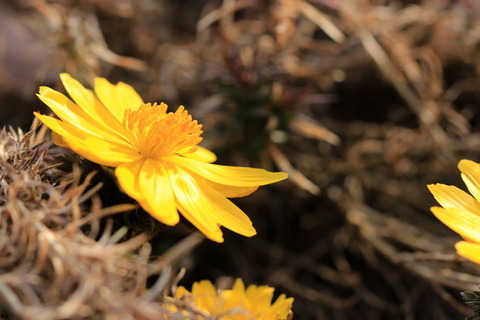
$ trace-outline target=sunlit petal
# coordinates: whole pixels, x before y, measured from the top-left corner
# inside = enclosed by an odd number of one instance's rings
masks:
[[[455,247],[459,255],[464,257],[478,264],[480,264],[480,244],[463,241],[456,243]]]
[[[121,124],[105,107],[97,98],[91,90],[87,89],[79,82],[64,72],[60,77],[65,88],[72,99],[90,116],[121,135],[123,135],[124,128]]]
[[[81,141],[77,139],[72,139],[70,135],[66,137],[63,137],[66,143],[71,147],[73,151],[79,154],[83,157],[91,161],[107,166],[116,167],[124,163],[138,160],[141,156],[137,153],[131,151],[124,148],[124,146],[118,145],[108,141],[103,140],[90,136],[88,136],[85,140]]]
[[[53,143],[61,147],[68,148],[68,145],[64,140],[61,135],[57,134],[56,132],[52,131],[51,136]]]
[[[146,159],[140,158],[138,160],[122,164],[115,169],[115,175],[117,179],[122,190],[128,195],[138,201],[143,199],[144,197],[140,189],[138,179],[140,171]]]
[[[441,184],[432,184],[427,186],[431,192],[434,196],[438,203],[445,208],[456,208],[466,210],[470,212],[475,214],[480,215],[480,203],[474,198],[465,192],[458,188],[454,186],[450,186]]]
[[[176,163],[188,169],[193,170],[197,174],[208,180],[221,184],[240,187],[249,187],[269,184],[286,179],[288,175],[282,172],[269,172],[263,169],[244,167],[237,167],[220,165],[205,163],[181,157],[175,159]]]
[[[292,306],[294,299],[292,298],[287,298],[285,294],[281,294],[277,299],[272,305],[269,311],[269,312],[268,316],[273,318],[276,315],[280,314],[289,316],[288,315],[291,311]],[[269,319],[271,318],[265,317],[265,319]]]
[[[178,288],[175,297],[184,299],[191,302],[195,307],[206,313],[206,318],[236,320],[285,320],[290,319],[293,298],[288,298],[283,294],[271,305],[274,288],[267,286],[248,285],[247,290],[241,279],[237,279],[232,289],[222,289],[216,290],[214,286],[208,281],[204,280],[193,284],[191,293],[183,287]]]
[[[74,124],[80,129],[90,134],[105,140],[114,141],[118,143],[126,143],[125,138],[121,137],[116,132],[111,130],[111,128],[104,125],[93,118],[85,112],[77,105],[62,94],[56,91],[46,87],[41,87],[40,92],[37,96],[63,121]]]
[[[68,123],[46,116],[35,113],[35,116],[39,118],[45,125],[62,137],[62,143],[68,146],[73,151],[85,158],[89,160],[103,165],[115,167],[123,163],[133,161],[138,159],[141,156],[128,146],[121,145],[94,137],[87,134]]]
[[[201,185],[186,172],[179,168],[170,170],[172,184],[179,209],[186,218],[208,237],[213,240],[219,242],[223,242],[223,237],[218,225],[222,225],[233,231],[246,236],[253,236],[256,232],[248,217],[236,206],[224,197],[217,193],[206,185]]]
[[[148,212],[155,218],[161,222],[168,225],[176,225],[179,221],[179,216],[177,211],[176,202],[170,181],[169,175],[163,163],[150,159],[146,159],[138,175],[138,182],[141,194],[143,195],[144,202],[148,203],[149,208]]]
[[[206,312],[210,313],[215,311],[217,295],[216,290],[212,283],[209,281],[204,280],[199,282],[195,282],[192,287],[192,292],[195,296],[195,303],[197,307]]]
[[[476,242],[480,243],[480,220],[477,215],[461,209],[455,208],[448,208],[432,207],[431,210],[434,215],[447,226],[454,231],[466,239]]]
[[[223,235],[218,224],[211,214],[210,207],[211,207],[207,200],[202,197],[201,190],[200,191],[192,179],[188,179],[188,175],[184,175],[180,176],[179,174],[169,170],[171,177],[172,186],[177,202],[178,209],[182,214],[188,220],[204,234],[213,241],[219,242],[223,242]],[[182,176],[186,176],[187,180],[182,179]],[[207,203],[207,207],[201,205]]]
[[[190,173],[195,180],[201,180],[208,184],[208,186],[223,196],[227,198],[234,198],[247,196],[254,192],[258,189],[258,186],[248,187],[242,187],[232,186],[216,183],[212,181],[204,179],[204,178],[190,171]]]
[[[248,187],[242,187],[230,186],[216,183],[211,181],[205,180],[208,185],[217,192],[225,197],[230,198],[244,197],[249,195],[256,191],[258,188],[258,186]]]
[[[177,298],[181,298],[188,295],[189,294],[191,293],[185,288],[186,287],[180,286],[176,289],[175,293],[175,297]]]
[[[200,180],[196,180],[187,172],[180,168],[171,169],[172,183],[177,201],[190,215],[196,216],[195,220],[200,220],[197,222],[191,221],[194,225],[203,223],[203,219],[205,219],[205,224],[210,226],[216,233],[219,224],[233,231],[246,236],[252,236],[256,234],[249,217],[230,201],[205,184]]]
[[[480,164],[474,162],[470,160],[461,160],[458,166],[462,174],[462,178],[467,186],[467,187],[470,192],[475,198],[480,200]]]
[[[105,107],[106,107],[119,122],[122,123],[124,114],[126,109],[136,110],[144,103],[142,99],[134,89],[130,85],[120,82],[118,84],[114,85],[104,78],[96,78],[94,89],[96,94]]]
[[[196,150],[196,151],[191,153],[187,153],[179,152],[183,156],[194,160],[203,162],[207,163],[211,163],[215,161],[216,161],[217,158],[215,154],[209,150],[205,148],[198,146],[197,145]]]
[[[206,184],[200,184],[203,191],[213,210],[210,212],[219,224],[230,230],[247,237],[250,237],[256,234],[256,231],[247,215],[228,199],[214,190],[209,188]]]
[[[246,291],[246,295],[247,299],[251,301],[255,301],[254,309],[255,311],[267,309],[271,305],[272,297],[273,299],[274,288],[266,286],[248,286]]]

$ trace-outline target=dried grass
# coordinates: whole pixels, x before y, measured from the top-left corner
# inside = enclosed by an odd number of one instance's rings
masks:
[[[132,209],[133,205],[124,204],[103,208],[95,194],[100,187],[89,185],[94,172],[90,173],[84,181],[80,181],[80,172],[79,168],[57,180],[50,178],[60,176],[56,165],[50,165],[43,136],[45,129],[38,134],[33,130],[25,134],[11,128],[0,131],[0,304],[3,317],[17,319],[195,319],[190,316],[176,315],[162,303],[163,293],[170,289],[174,279],[172,267],[177,259],[187,253],[202,240],[193,236],[179,243],[162,257],[154,259],[150,256],[151,247],[148,241],[152,235],[142,233],[124,240],[125,228],[113,230],[113,221],[108,219],[109,215]],[[158,278],[153,286],[147,288],[147,280]],[[180,304],[171,299],[170,304]]]

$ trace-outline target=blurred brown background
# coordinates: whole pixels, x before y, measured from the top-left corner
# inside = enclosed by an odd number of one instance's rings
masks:
[[[123,81],[133,85],[146,101],[163,101],[174,107],[183,103],[204,126],[204,145],[219,154],[219,164],[245,165],[289,172],[290,180],[267,187],[236,203],[250,215],[260,235],[246,240],[227,231],[226,244],[203,243],[193,254],[183,284],[206,278],[214,281],[224,276],[241,277],[248,283],[266,283],[295,298],[294,319],[460,319],[471,312],[460,299],[460,290],[476,290],[480,284],[479,267],[455,256],[452,244],[460,238],[432,217],[428,207],[436,205],[425,184],[438,182],[463,186],[456,165],[462,157],[480,162],[480,81],[480,7],[477,1],[287,0],[192,0],[170,1],[139,0],[69,1],[16,0],[0,2],[0,124],[29,128],[35,110],[47,111],[34,95],[43,84],[62,90],[57,73],[68,72],[87,85],[96,76],[106,77],[112,82]]]

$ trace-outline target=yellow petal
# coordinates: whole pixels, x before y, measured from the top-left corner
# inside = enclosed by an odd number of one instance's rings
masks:
[[[246,214],[230,201],[207,185],[203,180],[195,180],[193,176],[180,168],[177,168],[177,177],[187,182],[189,189],[186,193],[197,194],[197,206],[205,211],[209,216],[213,218],[215,222],[235,232],[248,237],[255,235],[256,233],[251,221]]]
[[[223,235],[218,225],[208,214],[203,208],[198,207],[197,196],[190,198],[190,193],[184,191],[184,186],[181,181],[175,179],[171,179],[173,191],[177,200],[177,208],[187,220],[191,222],[197,229],[210,239],[217,242],[223,242]]]
[[[188,185],[191,181],[184,181],[175,174],[171,174],[172,187],[177,201],[177,207],[184,217],[188,220],[201,232],[210,239],[217,242],[223,242],[223,235],[216,221],[209,215],[208,208],[201,207],[202,203],[206,201],[205,199],[201,199],[202,195],[195,189],[195,186]]]
[[[210,186],[214,190],[223,196],[227,198],[235,198],[248,196],[257,190],[259,186],[248,187],[244,187],[230,186],[217,183],[207,180],[200,176],[190,171],[190,173],[194,179],[198,180],[202,180]]]
[[[52,131],[51,136],[52,140],[54,144],[61,147],[69,149],[67,144],[64,140],[61,135],[57,134],[57,133]]]
[[[274,292],[274,288],[266,286],[259,286],[251,285],[247,287],[246,294],[247,299],[252,302],[252,308],[256,313],[260,313],[261,311],[266,310],[270,307]]]
[[[211,315],[215,315],[216,311],[216,300],[217,296],[216,289],[210,281],[206,280],[203,280],[199,282],[195,282],[192,286],[192,294],[195,298],[195,305],[200,309],[207,312]]]
[[[263,169],[227,166],[205,163],[181,157],[175,157],[175,162],[187,169],[192,171],[206,179],[221,184],[240,187],[249,187],[269,184],[286,179],[288,175],[282,172],[269,172]]]
[[[175,292],[175,298],[179,299],[183,297],[184,296],[189,296],[190,294],[190,293],[185,287],[181,286],[178,286]]]
[[[138,201],[143,199],[144,195],[141,193],[139,184],[138,183],[138,177],[141,169],[146,159],[142,158],[132,162],[122,164],[115,169],[115,175],[118,181],[120,188],[129,196],[134,199]]]
[[[442,222],[451,229],[465,238],[471,240],[475,242],[480,242],[480,217],[468,211],[456,208],[448,208],[432,207],[431,210],[434,215]]]
[[[245,287],[243,281],[239,278],[237,278],[231,290],[224,290],[220,292],[223,304],[223,308],[222,312],[226,314],[227,313],[235,313],[235,310],[242,309],[246,309],[248,304],[245,295]]]
[[[115,173],[120,186],[123,191],[138,202],[142,207],[146,211],[159,221],[168,225],[174,225],[178,223],[179,218],[168,176],[157,173],[166,173],[165,169],[160,162],[156,167],[155,160],[142,158],[136,161],[124,164],[116,168]]]
[[[122,146],[90,136],[83,140],[72,138],[65,136],[63,138],[68,145],[70,149],[85,158],[91,161],[105,166],[116,167],[124,163],[131,162],[137,160],[141,157],[138,153],[131,150],[127,150]]]
[[[68,93],[72,98],[87,114],[101,123],[106,127],[110,127],[114,131],[123,136],[124,129],[121,122],[119,122],[107,108],[100,102],[92,91],[87,89],[79,82],[64,72],[60,77],[65,88]]]
[[[178,152],[180,153],[185,157],[195,160],[207,163],[211,163],[215,161],[216,161],[217,158],[215,154],[209,150],[205,148],[198,146],[196,146],[196,151],[192,153],[186,153]]]
[[[232,289],[237,295],[243,295],[245,291],[245,286],[243,280],[239,278],[238,277],[235,281],[233,286]]]
[[[111,130],[111,128],[106,126],[89,115],[77,105],[68,99],[67,97],[60,93],[47,87],[41,87],[40,92],[37,96],[62,120],[70,123],[82,130],[90,134],[106,140],[113,141],[120,143],[126,143],[125,138],[121,137],[116,132]]]
[[[62,145],[66,145],[70,149],[88,160],[107,166],[111,166],[115,167],[127,162],[131,162],[140,158],[140,156],[133,147],[117,144],[113,142],[103,140],[89,135],[70,124],[42,114],[34,113],[37,118],[53,131],[62,137],[61,141]]]
[[[225,197],[230,198],[244,197],[249,195],[256,191],[258,188],[258,186],[248,187],[243,187],[229,186],[221,184],[216,183],[211,181],[205,180],[211,188],[218,192],[220,194]]]
[[[478,264],[480,264],[480,244],[463,241],[456,243],[456,245],[455,246],[458,254]]]
[[[458,166],[462,174],[462,178],[467,186],[467,187],[470,192],[475,198],[480,200],[480,164],[474,162],[469,160],[461,160]]]
[[[427,186],[431,192],[434,196],[438,203],[445,208],[457,208],[465,210],[480,215],[480,203],[474,198],[462,190],[454,186],[450,186],[441,184],[432,184]]]
[[[62,136],[67,136],[69,135],[78,137],[80,139],[85,139],[88,135],[88,134],[74,126],[68,123],[59,120],[49,116],[44,115],[34,112],[34,114],[38,119],[55,133]]]
[[[252,224],[251,220],[249,218],[245,213],[229,200],[211,188],[206,184],[201,183],[200,186],[212,208],[210,212],[218,223],[228,229],[239,234],[249,237],[256,235],[256,231]]]
[[[292,307],[294,300],[293,298],[286,298],[286,294],[281,294],[277,299],[272,305],[270,309],[265,318],[265,320],[270,319],[287,319],[290,311]]]
[[[207,184],[200,181],[196,181],[191,175],[180,167],[171,168],[171,180],[178,206],[183,215],[203,233],[212,240],[219,242],[223,242],[222,232],[218,226],[220,224],[233,231],[246,236],[252,236],[256,233],[249,218],[237,207],[227,199],[210,188]]]
[[[130,85],[120,82],[116,85],[111,84],[109,81],[103,78],[96,78],[94,89],[96,94],[105,107],[107,108],[120,123],[123,123],[123,119],[125,110],[130,109],[133,111],[138,109],[144,103],[142,99],[134,89]]]
[[[177,211],[176,202],[167,170],[162,162],[151,159],[146,159],[140,171],[138,178],[138,184],[140,188],[140,191],[143,196],[143,201],[148,204],[148,208],[144,208],[155,218],[161,222],[170,225],[176,225],[179,221],[179,216]]]

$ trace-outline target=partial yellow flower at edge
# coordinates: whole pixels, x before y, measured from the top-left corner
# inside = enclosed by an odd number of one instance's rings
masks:
[[[455,247],[459,255],[472,261],[476,263],[476,264],[480,264],[480,244],[469,242],[463,241],[459,241],[461,242],[456,243]]]
[[[62,83],[73,101],[61,93],[47,87],[41,87],[38,96],[56,115],[59,119],[35,113],[35,116],[53,131],[53,140],[57,145],[70,149],[88,160],[107,166],[115,167],[115,175],[122,190],[139,203],[145,210],[159,221],[168,225],[176,225],[179,221],[179,212],[209,238],[218,242],[223,242],[222,226],[245,236],[254,236],[256,232],[248,216],[227,198],[245,196],[253,192],[260,186],[287,179],[287,174],[282,172],[269,172],[262,169],[243,167],[235,167],[212,164],[216,159],[215,154],[197,145],[201,140],[202,128],[181,105],[175,112],[167,112],[166,104],[146,104],[131,86],[121,82],[115,85],[102,78],[96,78],[94,91],[87,89],[68,74],[61,74]]]
[[[469,160],[461,160],[458,166],[461,172],[462,177],[469,191],[473,196],[454,186],[450,186],[441,184],[432,184],[427,186],[442,207],[432,207],[431,210],[434,215],[448,227],[459,234],[465,241],[457,242],[456,249],[458,254],[480,265],[480,168],[480,164],[474,162]]]
[[[293,315],[291,311],[293,302],[293,298],[288,298],[283,294],[279,296],[273,304],[272,303],[274,288],[267,286],[261,286],[251,285],[246,288],[242,280],[238,278],[231,289],[221,290],[217,290],[210,281],[206,280],[194,283],[190,292],[183,287],[179,287],[175,294],[175,298],[180,299],[185,299],[203,312],[220,320],[291,320]]]

